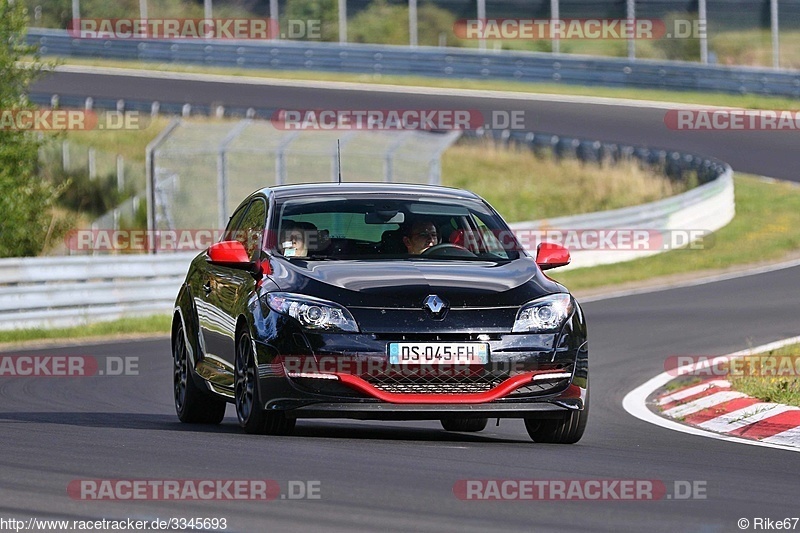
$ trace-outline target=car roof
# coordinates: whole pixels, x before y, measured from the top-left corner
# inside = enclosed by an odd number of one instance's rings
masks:
[[[416,195],[436,196],[453,199],[461,199],[480,200],[479,196],[472,192],[461,189],[432,185],[389,183],[331,183],[322,183],[283,185],[267,187],[258,192],[268,195],[273,195],[276,199],[280,200],[305,196],[330,195],[361,195],[384,194],[393,196]]]

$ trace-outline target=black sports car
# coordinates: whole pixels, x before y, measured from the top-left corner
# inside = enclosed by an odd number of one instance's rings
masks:
[[[408,420],[438,420],[449,431],[481,431],[489,418],[523,418],[530,437],[537,442],[575,443],[582,437],[588,416],[588,344],[583,311],[565,287],[545,276],[541,270],[569,264],[569,252],[555,244],[541,243],[535,260],[526,253],[501,217],[483,199],[469,192],[442,187],[387,184],[330,184],[267,187],[250,195],[233,213],[222,240],[194,259],[176,300],[172,331],[175,406],[183,422],[220,423],[228,401],[234,403],[239,421],[247,433],[290,434],[297,419],[315,417]]]

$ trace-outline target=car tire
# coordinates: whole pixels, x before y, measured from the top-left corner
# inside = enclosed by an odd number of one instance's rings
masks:
[[[457,432],[479,432],[486,428],[488,422],[488,418],[449,418],[440,420],[442,426],[446,431]]]
[[[545,419],[525,418],[525,426],[527,431],[532,440],[538,443],[547,443],[570,444],[578,442],[583,435],[588,420],[589,408],[588,392],[583,410],[577,411],[570,411],[565,417],[557,419]]]
[[[281,412],[269,412],[263,409],[259,391],[257,366],[255,362],[255,356],[252,339],[245,330],[239,334],[237,338],[235,363],[234,396],[236,411],[240,426],[249,434],[290,435],[295,426],[296,420],[288,418]]]
[[[224,419],[227,402],[214,398],[200,388],[195,382],[194,371],[189,364],[186,340],[182,323],[178,323],[174,331],[172,342],[173,352],[173,388],[176,411],[179,418],[184,423],[218,424]]]

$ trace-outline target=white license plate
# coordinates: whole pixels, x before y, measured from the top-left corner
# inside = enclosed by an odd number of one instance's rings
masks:
[[[389,355],[389,363],[397,365],[410,364],[487,364],[489,352],[488,344],[482,343],[416,343],[402,342],[400,343],[390,343],[388,347]]]

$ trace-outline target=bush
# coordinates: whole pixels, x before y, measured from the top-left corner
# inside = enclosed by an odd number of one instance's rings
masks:
[[[348,35],[351,42],[382,44],[407,45],[409,41],[408,17],[409,13],[407,5],[390,5],[384,0],[376,0],[350,20],[348,26]],[[437,7],[431,4],[426,3],[419,6],[417,13],[418,17],[418,44],[428,46],[438,46],[440,35],[445,34],[447,46],[457,46],[461,44],[452,31],[456,18],[451,12]]]
[[[52,236],[55,218],[52,209],[59,191],[56,187],[38,178],[38,153],[40,142],[37,136],[28,130],[0,129],[0,243],[0,257],[37,255],[45,248],[48,236]],[[41,64],[23,64],[19,62],[27,56],[33,56],[37,60],[36,50],[25,43],[27,12],[23,3],[3,1],[0,5],[0,70],[3,74],[3,82],[0,86],[0,110],[18,110],[32,108],[26,97],[27,88],[42,68]]]
[[[58,169],[50,179],[62,191],[57,200],[58,205],[68,210],[83,213],[94,216],[101,216],[114,208],[124,199],[129,196],[118,191],[115,173],[99,176],[94,179],[89,179],[88,169],[72,169],[68,171]]]
[[[320,39],[323,41],[338,41],[338,4],[337,0],[288,0],[280,31],[285,32],[291,37],[287,30],[288,20],[316,21],[320,21]]]
[[[696,37],[680,38],[665,38],[654,41],[653,45],[656,50],[663,54],[664,58],[671,60],[694,61],[699,61],[700,57],[700,39]],[[697,14],[692,14],[679,12],[667,13],[664,18],[664,22],[667,28],[676,28],[675,20],[689,20],[694,22],[698,19]]]
[[[138,18],[140,13],[140,5],[139,0],[80,0],[81,18],[109,18],[113,19]],[[41,20],[39,26],[66,29],[72,18],[72,0],[24,0],[30,13],[39,6],[41,10]],[[148,0],[148,17],[153,18],[200,18],[204,17],[203,3],[190,0],[162,0],[158,1]],[[245,8],[230,2],[225,3],[217,1],[213,4],[214,17],[245,17],[251,15]]]

